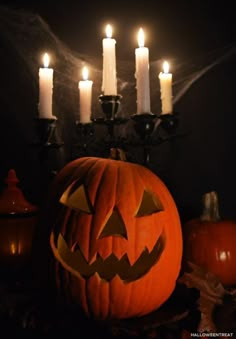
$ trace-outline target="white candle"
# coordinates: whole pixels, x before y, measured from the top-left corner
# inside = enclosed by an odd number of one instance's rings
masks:
[[[89,80],[88,79],[88,71],[87,67],[84,67],[82,71],[83,79],[84,80],[79,81],[79,85],[80,99],[80,122],[83,123],[90,123],[91,121],[91,111],[92,93],[92,89],[93,81]]]
[[[139,48],[136,48],[135,50],[136,70],[135,75],[136,79],[137,101],[137,114],[145,113],[149,113],[151,112],[150,107],[150,91],[149,68],[149,49],[146,47],[144,47],[144,33],[142,28],[141,27],[138,33],[138,40]]]
[[[109,24],[106,27],[106,35],[107,37],[103,39],[103,72],[102,91],[104,95],[117,95],[117,88],[116,67],[116,53],[115,48],[116,40],[112,38],[112,28]]]
[[[52,105],[53,83],[53,70],[52,68],[48,68],[49,64],[49,57],[47,53],[45,53],[43,59],[44,64],[44,68],[40,68],[39,71],[39,105],[38,103],[39,117],[41,118],[50,119],[55,118],[52,114]]]
[[[169,73],[169,66],[168,62],[164,61],[163,66],[164,73],[162,72],[159,74],[160,84],[161,99],[162,105],[162,114],[168,114],[172,113],[173,109],[172,94],[172,75],[173,74]]]

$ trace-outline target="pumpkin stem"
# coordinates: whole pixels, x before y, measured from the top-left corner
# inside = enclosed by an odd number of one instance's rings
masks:
[[[202,199],[203,205],[203,210],[201,215],[200,218],[203,221],[213,221],[215,222],[220,220],[221,218],[219,214],[219,209],[218,196],[216,192],[214,191],[210,192],[209,192],[203,195]]]
[[[110,159],[125,161],[128,159],[126,159],[126,155],[124,151],[125,150],[123,150],[119,148],[111,148],[110,151]]]

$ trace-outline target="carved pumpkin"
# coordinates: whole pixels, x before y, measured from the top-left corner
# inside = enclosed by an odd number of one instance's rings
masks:
[[[50,239],[51,248],[55,257],[55,269],[58,286],[91,317],[102,319],[109,318],[125,318],[144,315],[156,309],[166,301],[174,290],[180,269],[182,256],[182,232],[178,213],[174,200],[165,185],[158,177],[145,167],[118,160],[87,157],[75,160],[65,166],[57,176],[52,186],[52,193],[54,197],[51,202],[52,208],[55,212],[52,222],[53,226]]]
[[[218,197],[217,192],[210,192],[203,195],[203,210],[202,215],[198,218],[193,219],[187,222],[183,226],[184,246],[183,265],[184,269],[189,270],[190,268],[189,262],[191,262],[214,274],[219,278],[223,285],[227,286],[236,285],[236,220],[222,219],[219,214]]]

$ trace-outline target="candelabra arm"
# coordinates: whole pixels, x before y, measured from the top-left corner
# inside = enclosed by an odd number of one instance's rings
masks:
[[[94,125],[92,121],[87,123],[76,122],[76,135],[78,136],[78,140],[75,144],[74,147],[74,151],[72,151],[72,159],[82,156],[85,156],[89,154],[89,150],[88,149],[89,143],[94,135]]]
[[[32,144],[39,149],[39,160],[42,167],[42,172],[48,173],[49,177],[54,175],[60,167],[64,166],[64,157],[62,152],[58,153],[59,148],[64,145],[59,135],[57,128],[57,118],[48,119],[46,118],[36,118],[36,128],[37,136],[36,141]],[[52,154],[53,149],[57,150],[57,151]]]
[[[143,113],[141,114],[135,114],[131,116],[134,122],[134,128],[137,134],[140,138],[141,142],[143,146],[144,156],[144,165],[148,166],[150,162],[150,153],[151,137],[154,127],[155,123],[155,119],[157,119],[157,115],[152,113]]]
[[[106,149],[109,154],[111,148],[116,147],[118,147],[118,143],[116,139],[115,132],[115,126],[125,123],[128,119],[119,117],[118,114],[120,105],[120,101],[122,97],[121,95],[101,95],[100,94],[99,99],[104,116],[99,118],[93,119],[94,124],[101,124],[106,126],[107,128],[107,135],[105,139]]]
[[[94,145],[100,146],[102,141],[104,147],[103,151],[98,150],[97,153],[101,154],[106,156],[110,154],[110,149],[118,149],[125,150],[126,154],[129,154],[129,146],[138,146],[142,148],[143,154],[143,160],[142,162],[145,166],[150,167],[151,158],[150,156],[152,147],[167,141],[176,136],[176,129],[178,125],[178,117],[176,113],[162,114],[158,115],[150,112],[139,113],[131,115],[129,118],[123,118],[120,113],[119,115],[121,95],[100,95],[99,100],[102,109],[103,115],[92,119],[91,123],[83,124],[81,123],[77,124],[77,133],[79,137],[78,147],[83,148],[83,154],[88,155],[90,152],[90,145],[94,151]],[[132,123],[126,126],[131,126],[135,132],[128,137],[126,135],[127,128],[123,129],[122,134],[119,134],[120,129],[117,125],[123,125],[128,121]],[[101,138],[99,138],[100,134],[96,130],[96,126],[98,124],[106,126],[106,131]],[[89,145],[91,140],[93,142]]]
[[[46,148],[51,147],[60,147],[64,144],[61,140],[57,132],[57,118],[48,119],[46,118],[39,118],[35,121],[37,122],[37,127],[36,125],[37,131],[37,140],[36,144],[38,145]]]

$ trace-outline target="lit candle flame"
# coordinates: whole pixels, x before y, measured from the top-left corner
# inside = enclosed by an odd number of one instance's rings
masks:
[[[47,68],[48,68],[50,59],[48,54],[46,53],[45,52],[43,59],[44,67]]]
[[[168,73],[169,71],[169,64],[166,60],[163,64],[163,67],[164,73]]]
[[[83,79],[84,80],[88,80],[88,68],[87,67],[83,67],[82,73]]]
[[[16,247],[15,243],[11,243],[10,246],[10,251],[12,255],[15,255],[16,253]]]
[[[144,47],[144,32],[142,28],[140,28],[138,34],[138,43],[139,47]]]
[[[10,245],[10,254],[13,255],[20,255],[22,252],[22,246],[21,242],[11,242]]]
[[[106,27],[106,34],[107,38],[111,38],[112,36],[112,29],[111,25],[108,24]]]

